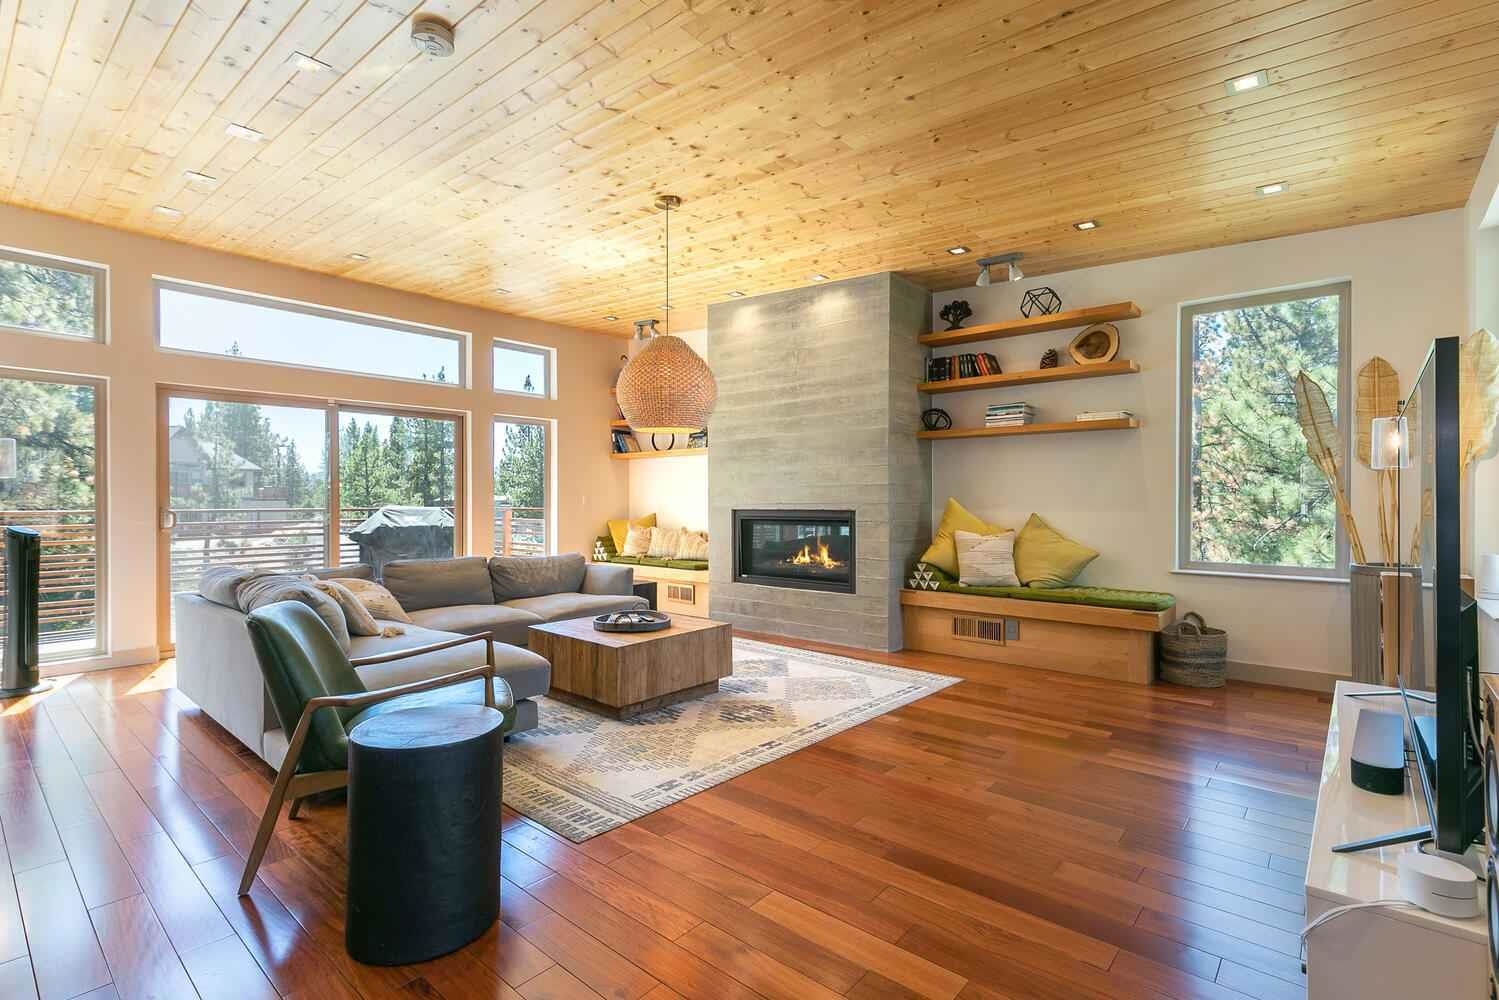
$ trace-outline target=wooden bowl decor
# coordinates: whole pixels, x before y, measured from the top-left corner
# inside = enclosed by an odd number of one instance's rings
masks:
[[[1060,311],[1062,307],[1062,301],[1059,295],[1051,287],[1042,286],[1025,292],[1021,304],[1022,315],[1026,318],[1039,315],[1050,315]]]
[[[1117,326],[1111,323],[1101,323],[1088,327],[1076,336],[1068,346],[1068,352],[1077,365],[1103,364],[1115,358],[1119,349],[1119,336]]]
[[[950,429],[953,424],[952,418],[945,410],[938,408],[930,408],[923,411],[921,417],[924,428],[929,431]]]
[[[664,612],[645,610],[643,611],[617,612],[596,616],[593,620],[593,629],[604,632],[647,632],[665,629],[671,625],[671,617]]]

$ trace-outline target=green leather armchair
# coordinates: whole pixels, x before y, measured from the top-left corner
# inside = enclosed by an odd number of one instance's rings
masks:
[[[378,713],[442,701],[471,702],[481,696],[485,705],[503,711],[505,732],[515,724],[515,706],[508,684],[496,675],[490,634],[463,636],[437,643],[351,660],[315,611],[303,603],[288,600],[250,612],[245,620],[276,715],[290,739],[244,870],[238,894],[247,895],[268,845],[286,796],[292,797],[291,818],[295,819],[303,797],[347,785],[348,733],[362,720]],[[429,679],[377,690],[367,690],[354,667],[414,656],[473,642],[484,642],[486,664]]]

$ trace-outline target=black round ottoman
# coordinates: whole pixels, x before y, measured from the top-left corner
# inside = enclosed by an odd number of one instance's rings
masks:
[[[503,714],[482,705],[455,704],[417,707],[377,715],[354,726],[349,738],[346,950],[358,961],[381,966],[417,963],[454,951],[481,935],[498,918],[502,731]]]

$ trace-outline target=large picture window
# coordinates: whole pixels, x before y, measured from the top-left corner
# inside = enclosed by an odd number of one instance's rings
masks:
[[[466,337],[460,333],[355,313],[187,283],[157,279],[158,345],[168,349],[386,378],[463,385]]]
[[[0,248],[0,327],[23,332],[82,339],[104,340],[107,286],[105,268],[98,266]]]
[[[498,417],[494,424],[493,459],[493,484],[495,531],[494,550],[496,555],[541,555],[550,553],[548,498],[551,466],[548,437],[548,422]]]
[[[1297,416],[1293,382],[1302,370],[1323,387],[1345,439],[1349,428],[1348,344],[1350,287],[1344,282],[1186,305],[1181,314],[1180,483],[1178,569],[1333,578],[1347,576],[1347,548],[1329,484],[1307,455]]]

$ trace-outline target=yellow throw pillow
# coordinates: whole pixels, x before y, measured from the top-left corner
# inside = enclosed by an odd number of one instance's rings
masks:
[[[1033,513],[1017,537],[1014,548],[1014,559],[1017,575],[1024,586],[1040,589],[1067,587],[1099,553],[1066,537],[1046,523],[1040,516]]]
[[[921,557],[921,561],[934,565],[954,577],[959,577],[959,564],[954,532],[961,530],[981,535],[995,535],[1006,531],[1004,527],[986,522],[969,512],[956,499],[949,497],[942,518],[932,544]]]
[[[607,521],[607,529],[614,543],[615,552],[623,554],[627,534],[631,527],[650,528],[656,526],[656,514],[652,513],[633,520],[627,519],[611,519]]]

